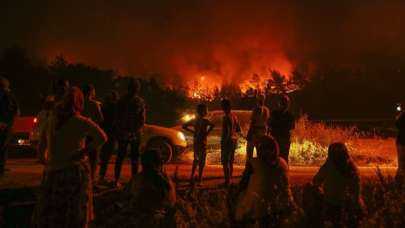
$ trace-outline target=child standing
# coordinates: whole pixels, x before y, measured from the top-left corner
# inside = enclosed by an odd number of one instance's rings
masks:
[[[238,137],[237,134],[241,132],[240,124],[236,116],[231,113],[231,103],[229,99],[224,99],[221,103],[222,109],[224,112],[221,141],[221,162],[223,166],[224,175],[225,181],[225,186],[228,186],[230,183],[230,178],[232,178],[234,156],[237,145],[237,141]]]
[[[189,121],[183,125],[183,129],[192,133],[193,133],[194,143],[193,141],[194,151],[194,159],[192,167],[191,177],[190,182],[194,184],[194,176],[197,165],[199,166],[199,171],[198,182],[200,183],[202,178],[203,170],[205,165],[206,159],[206,155],[207,137],[209,133],[213,130],[214,126],[212,122],[206,118],[208,111],[208,107],[204,104],[198,104],[197,107],[197,117],[194,119]]]

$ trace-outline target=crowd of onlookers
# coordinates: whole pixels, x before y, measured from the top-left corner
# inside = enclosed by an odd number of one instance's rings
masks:
[[[132,179],[128,185],[131,193],[130,204],[141,213],[152,213],[156,210],[172,208],[176,201],[176,188],[172,180],[163,170],[164,163],[159,150],[149,150],[139,153],[146,113],[144,101],[139,97],[140,83],[134,79],[129,81],[127,92],[122,97],[116,92],[112,92],[103,104],[96,100],[96,89],[91,85],[86,85],[81,88],[70,86],[68,81],[60,80],[55,83],[54,92],[45,99],[41,111],[38,115],[38,127],[41,133],[38,148],[38,158],[45,166],[39,199],[33,215],[33,226],[38,227],[88,227],[94,219],[93,208],[93,189],[96,184],[107,184],[106,175],[108,165],[117,142],[118,146],[115,162],[113,186],[120,186],[120,176],[122,165],[129,147]],[[278,103],[269,109],[265,104],[265,96],[258,95],[256,106],[252,111],[248,134],[243,136],[238,118],[232,112],[232,102],[224,98],[221,103],[223,114],[221,140],[221,159],[224,175],[224,187],[230,187],[232,182],[234,157],[239,137],[245,137],[247,141],[245,170],[240,181],[237,185],[237,195],[231,209],[232,224],[236,227],[244,227],[256,222],[262,227],[279,226],[295,211],[299,211],[291,192],[288,173],[289,167],[288,162],[291,139],[291,132],[294,128],[295,118],[289,110],[290,100],[287,95],[280,96]],[[344,143],[336,142],[329,146],[327,159],[313,178],[312,182],[306,185],[304,191],[304,211],[311,226],[321,226],[326,220],[337,226],[345,225],[358,226],[366,209],[362,200],[360,176],[347,148]],[[207,137],[216,126],[207,118],[208,109],[206,104],[199,104],[196,108],[196,117],[183,125],[183,129],[193,134],[193,157],[190,186],[201,185],[207,154]],[[10,91],[8,80],[0,77],[0,175],[4,174],[8,140],[13,122],[19,111],[17,103]],[[402,181],[405,171],[405,115],[402,111],[398,116],[396,122],[399,132],[397,139],[398,157],[397,181]],[[143,171],[138,172],[140,159]],[[97,164],[101,165],[96,176]],[[198,178],[194,178],[198,166]]]

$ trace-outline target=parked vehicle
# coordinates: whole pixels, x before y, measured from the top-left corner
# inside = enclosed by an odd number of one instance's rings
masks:
[[[161,150],[165,161],[170,161],[177,155],[183,152],[187,146],[186,136],[179,130],[153,125],[146,124],[144,129],[141,147],[142,152],[146,148],[155,148]],[[28,149],[35,154],[36,146],[39,140],[39,133],[36,127],[37,121],[37,117],[17,117],[14,126],[10,146],[12,149],[12,153],[23,153]]]

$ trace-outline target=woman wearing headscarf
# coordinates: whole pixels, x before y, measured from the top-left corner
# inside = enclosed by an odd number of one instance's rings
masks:
[[[33,222],[34,227],[88,227],[94,217],[93,210],[93,206],[92,181],[90,177],[90,171],[84,147],[85,145],[84,141],[87,136],[94,138],[90,146],[96,148],[100,148],[107,139],[106,135],[100,127],[90,119],[82,116],[81,113],[83,109],[84,97],[80,89],[72,86],[60,105],[50,117],[46,127],[41,136],[41,141],[47,145],[49,156],[48,162],[44,171],[39,198],[34,214]]]

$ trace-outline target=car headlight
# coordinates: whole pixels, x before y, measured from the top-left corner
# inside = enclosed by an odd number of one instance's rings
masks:
[[[185,135],[181,132],[177,132],[177,137],[183,141],[186,141],[186,139]]]

